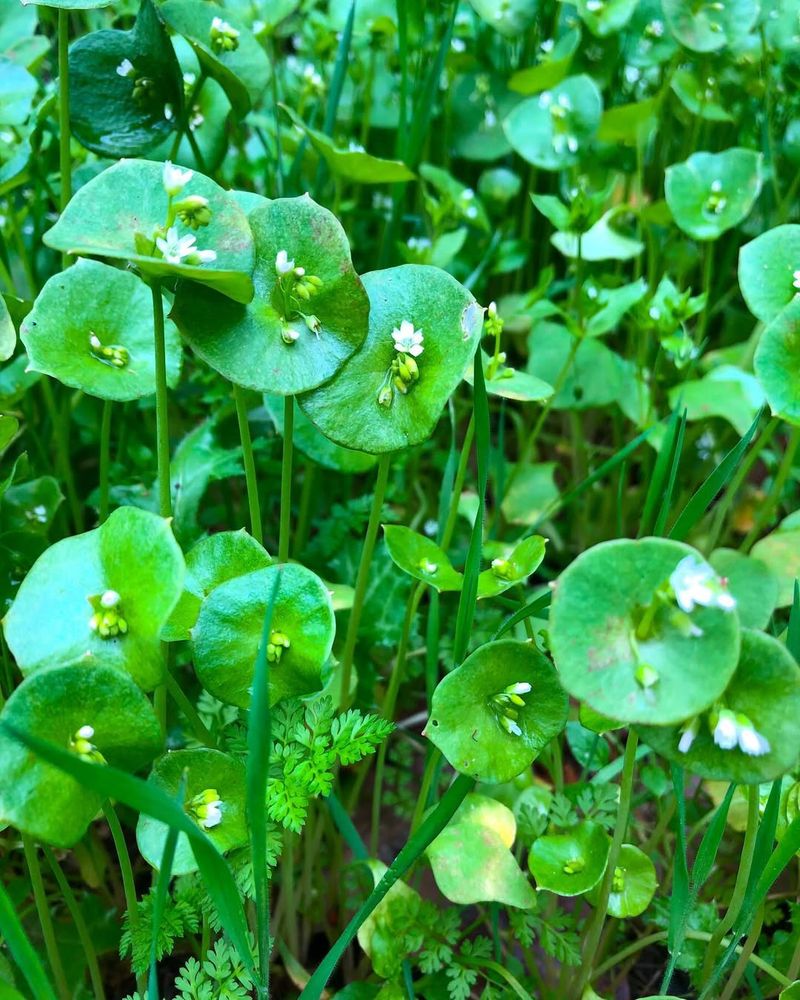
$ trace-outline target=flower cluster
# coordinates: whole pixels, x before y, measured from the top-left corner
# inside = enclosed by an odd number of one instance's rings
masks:
[[[714,607],[727,611],[733,610],[736,606],[736,601],[727,588],[727,582],[718,576],[710,565],[700,560],[694,555],[688,555],[680,561],[668,580],[678,606],[686,613],[690,613],[698,606],[710,608]]]
[[[422,330],[417,330],[413,322],[405,319],[392,332],[394,348],[397,353],[389,367],[378,395],[378,404],[384,407],[391,407],[395,390],[404,395],[408,393],[410,387],[419,380],[419,368],[416,360],[424,351],[424,336]]]
[[[219,16],[215,16],[212,21],[210,33],[210,41],[212,49],[218,53],[231,52],[237,50],[239,45],[240,32],[229,23]]]
[[[99,595],[93,595],[87,598],[94,612],[89,619],[89,628],[104,639],[116,638],[128,632],[128,624],[123,615],[120,595],[116,591],[108,589]]]
[[[129,362],[129,352],[123,345],[103,345],[98,336],[92,331],[90,331],[89,341],[90,351],[93,357],[100,362],[114,368],[121,369],[126,367]]]
[[[176,197],[181,194],[193,176],[193,171],[175,166],[171,161],[166,161],[163,166],[162,183],[168,198],[167,222],[162,226],[158,226],[153,234],[153,251],[161,256],[166,263],[174,265],[188,264],[194,266],[214,263],[218,257],[214,249],[201,249],[197,246],[196,237],[192,233],[181,235],[175,222],[179,221],[190,228],[196,230],[211,223],[212,213],[208,199],[200,195],[188,195],[176,201]]]
[[[538,104],[542,108],[549,109],[553,131],[552,145],[555,152],[560,156],[566,151],[572,154],[577,153],[579,144],[576,136],[569,131],[569,116],[573,108],[571,101],[567,94],[561,92],[555,100],[549,91],[545,91],[540,96]]]
[[[708,715],[708,726],[715,745],[724,750],[738,749],[748,756],[763,756],[772,750],[767,738],[757,730],[749,717],[743,713],[735,712],[723,706],[717,706]],[[701,721],[699,716],[693,719],[682,728],[678,748],[681,753],[688,753],[700,731]]]
[[[490,704],[498,716],[498,721],[509,735],[522,736],[522,730],[517,722],[519,715],[518,709],[525,706],[523,695],[529,694],[531,690],[531,684],[527,682],[517,682],[508,686],[501,692],[493,696]]]
[[[723,212],[727,204],[727,198],[722,192],[722,184],[720,180],[716,179],[711,183],[711,192],[704,205],[704,210],[707,214],[714,215],[718,215]]]
[[[284,651],[289,649],[291,645],[289,638],[282,631],[273,630],[270,634],[269,641],[267,645],[267,658],[269,662],[276,663],[280,661]]]
[[[81,726],[71,738],[69,744],[69,749],[87,762],[105,764],[106,761],[103,755],[91,741],[94,737],[95,731],[91,725],[86,724]]]
[[[298,318],[302,319],[308,329],[316,335],[320,332],[321,324],[317,316],[306,312],[306,304],[323,286],[323,281],[318,276],[307,274],[305,268],[296,264],[294,258],[290,258],[286,249],[280,249],[275,257],[275,271],[277,276],[276,293],[280,301],[279,306],[284,322],[282,337],[285,343],[290,344],[294,343],[299,339],[300,333],[296,328],[289,325],[290,320]]]
[[[223,801],[215,788],[208,788],[193,797],[187,804],[187,810],[201,827],[205,829],[210,829],[220,824],[222,820],[222,811]]]

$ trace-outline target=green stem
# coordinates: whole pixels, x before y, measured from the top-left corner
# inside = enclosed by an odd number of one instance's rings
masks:
[[[430,792],[434,779],[438,772],[441,754],[438,749],[431,747],[426,762],[411,824],[411,833],[415,832],[422,820],[427,804]]]
[[[458,503],[465,479],[475,430],[474,412],[470,417],[462,446],[458,465],[453,485],[449,510],[441,542],[441,548],[446,551],[450,544],[454,532],[458,514]]]
[[[84,952],[96,1000],[105,1000],[105,993],[96,953],[86,922],[72,890],[53,852],[47,847],[43,845],[43,851],[57,883],[74,923]]]
[[[244,390],[234,383],[233,388],[239,430],[242,447],[251,530],[251,534],[259,543],[263,544],[262,522],[256,470]]]
[[[299,949],[297,914],[297,906],[295,893],[294,876],[295,865],[294,834],[289,830],[284,830],[284,836],[283,851],[281,859],[281,892],[284,899],[284,911],[286,915],[286,942],[292,954],[297,957]]]
[[[162,517],[169,518],[172,514],[170,479],[170,456],[168,410],[168,395],[163,301],[160,279],[154,278],[150,285],[152,297],[154,326],[154,351],[156,390],[157,460],[159,493],[159,511]]]
[[[380,520],[381,513],[388,480],[390,458],[389,454],[382,454],[379,460],[374,494],[366,533],[362,549],[357,575],[353,603],[348,624],[342,659],[339,705],[340,709],[344,709],[348,703],[353,662],[358,631],[368,584],[369,572]]]
[[[273,119],[275,134],[275,190],[277,197],[283,197],[284,184],[282,158],[280,115],[280,97],[278,88],[277,69],[278,62],[274,36],[271,40],[272,71],[271,76],[271,92]]]
[[[165,686],[166,690],[186,719],[196,740],[207,747],[216,748],[217,744],[212,734],[205,725],[191,702],[172,673],[168,668],[165,672]]]
[[[71,463],[69,459],[69,413],[63,417],[59,415],[49,376],[44,376],[40,382],[42,393],[51,423],[56,446],[56,465],[59,476],[64,483],[71,515],[76,531],[80,533],[84,530],[83,510],[77,491]]]
[[[136,890],[132,865],[123,830],[113,805],[109,800],[102,804],[102,810],[109,828],[117,855],[123,887],[128,915],[128,922],[131,936],[135,939],[140,929],[140,921]]]
[[[592,978],[592,968],[607,912],[614,874],[627,827],[630,813],[638,738],[635,730],[629,729],[626,741],[620,787],[620,796],[615,826],[606,868],[601,885],[595,909],[586,935],[582,956],[582,962],[571,994],[576,1000],[580,1000],[586,987]]]
[[[107,399],[103,401],[101,420],[99,454],[99,523],[101,524],[107,519],[109,512],[109,500],[110,480],[109,476],[110,464],[110,442],[112,407],[112,401]]]
[[[22,843],[34,896],[35,903],[49,962],[59,996],[64,1000],[69,1000],[70,996],[60,953],[57,946],[54,928],[48,904],[35,842],[27,834],[21,834]]]
[[[698,321],[697,338],[698,343],[702,343],[705,336],[709,316],[710,304],[710,298],[713,270],[713,251],[714,243],[710,241],[706,243],[703,265],[702,287],[703,294],[705,295],[705,303],[701,314]]]
[[[751,870],[759,819],[759,785],[751,785],[747,787],[748,809],[746,830],[734,888],[726,913],[713,932],[705,956],[703,966],[703,981],[707,981],[711,975],[719,947],[724,937],[732,927],[741,909]]]
[[[747,553],[758,538],[764,526],[768,524],[781,500],[784,488],[791,473],[795,454],[800,443],[800,427],[793,427],[780,464],[771,489],[767,497],[757,510],[752,527],[741,546],[741,551]]]
[[[70,137],[68,50],[69,14],[68,9],[59,9],[57,30],[58,42],[59,102],[59,159],[60,181],[60,208],[62,213],[72,197]],[[65,262],[70,258],[65,254]]]
[[[314,484],[316,479],[316,468],[312,461],[308,460],[305,464],[302,477],[302,485],[297,523],[295,529],[294,548],[295,554],[301,554],[307,544],[310,526]]]
[[[286,396],[284,402],[284,413],[283,444],[281,474],[279,551],[278,556],[279,562],[287,562],[289,558],[290,544],[291,506],[293,450],[294,403],[293,396]]]
[[[760,937],[764,919],[764,905],[762,904],[759,909],[750,931],[741,949],[739,957],[727,983],[721,995],[719,1000],[731,1000],[735,992],[739,982],[744,973]]]

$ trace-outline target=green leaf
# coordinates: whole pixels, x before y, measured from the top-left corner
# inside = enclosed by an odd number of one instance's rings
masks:
[[[463,583],[463,575],[454,569],[446,553],[432,540],[406,527],[393,525],[383,525],[384,536],[389,554],[395,564],[404,572],[416,579],[435,587],[437,591],[460,591]]]
[[[476,348],[482,324],[483,311],[470,293],[447,273],[425,265],[406,265],[369,273],[362,278],[370,301],[369,329],[365,343],[326,385],[298,397],[299,405],[321,432],[340,445],[376,454],[413,446],[429,437],[450,395],[456,389]],[[408,320],[424,337],[423,352],[416,359],[420,379],[406,386],[406,394],[395,387],[390,368],[397,355],[392,333]],[[385,387],[390,391],[391,403],[383,406],[377,399]]]
[[[80,259],[74,266],[48,279],[20,328],[20,337],[27,350],[30,370],[53,376],[63,384],[108,400],[128,400],[154,394],[156,383],[155,371],[152,296],[146,285],[130,272],[94,261]],[[179,380],[182,355],[180,340],[175,325],[168,321],[165,325],[167,369],[167,384],[173,388]],[[103,354],[104,348],[116,351],[112,357]]]
[[[182,114],[183,100],[183,79],[174,51],[152,0],[142,0],[133,30],[104,29],[83,35],[72,44],[69,55],[70,123],[73,135],[82,145],[100,155],[114,158],[144,154],[172,133]]]
[[[641,278],[636,281],[614,288],[597,288],[593,285],[588,286],[593,290],[593,303],[596,309],[586,322],[585,334],[594,337],[603,335],[614,330],[624,315],[645,297],[648,289],[647,282]]]
[[[611,840],[600,825],[584,820],[564,833],[541,836],[534,841],[528,856],[529,867],[536,881],[538,890],[546,890],[561,896],[571,897],[586,893],[600,882],[605,871]]]
[[[29,940],[17,916],[12,902],[4,886],[0,883],[0,931],[7,947],[31,990],[34,1000],[57,1000],[42,966],[39,957]],[[20,995],[8,986],[6,1000],[17,1000]]]
[[[800,225],[793,224],[778,226],[762,234],[741,248],[739,255],[738,278],[742,294],[749,309],[757,318],[767,323],[773,320],[797,296],[797,289],[794,284],[794,275],[800,259]]]
[[[492,161],[511,153],[511,146],[503,130],[503,119],[520,100],[519,96],[510,92],[504,79],[498,75],[483,72],[465,74],[456,78],[452,86],[450,108],[453,119],[453,148],[455,155],[471,161]]]
[[[577,344],[573,335],[561,324],[545,321],[534,326],[528,339],[528,371],[552,384],[559,382],[560,387],[551,404],[553,409],[582,409],[605,406],[615,401],[619,396],[623,385],[621,359],[598,338],[586,338]]]
[[[794,765],[800,752],[800,737],[795,723],[800,707],[800,669],[783,645],[772,637],[746,628],[742,633],[741,655],[734,675],[724,693],[724,704],[734,712],[746,714],[759,734],[767,739],[771,751],[760,756],[750,756],[738,748],[724,749],[716,745],[713,736],[714,718],[703,715],[695,738],[686,754],[679,750],[680,730],[668,727],[642,727],[641,737],[662,755],[704,778],[727,780],[741,784],[753,784],[775,779],[785,773]]]
[[[527,372],[518,370],[504,363],[497,365],[494,371],[492,358],[482,350],[481,352],[486,390],[489,395],[524,402],[540,402],[553,395],[554,389],[549,383]],[[472,373],[468,367],[465,378],[468,384],[473,384]]]
[[[800,317],[800,300],[794,298],[783,310],[773,317],[761,334],[754,357],[754,370],[763,389],[773,414],[795,425],[800,424],[800,374],[797,363],[798,349],[800,342],[798,331],[798,321]]]
[[[209,225],[200,229],[197,236],[198,247],[216,251],[217,260],[207,265],[171,264],[155,255],[154,231],[167,222],[168,199],[162,183],[163,164],[146,160],[123,160],[105,170],[79,189],[56,224],[42,238],[49,247],[67,253],[129,261],[150,277],[182,277],[211,286],[236,301],[247,302],[252,298],[253,241],[245,214],[232,197],[210,179],[195,173],[181,195],[196,195],[207,198],[212,215]]]
[[[740,622],[744,628],[766,629],[778,602],[779,590],[778,579],[769,567],[759,559],[731,549],[716,549],[709,557],[709,562],[718,574],[726,579],[728,588],[736,600]]]
[[[656,589],[665,587],[678,564],[689,555],[701,558],[689,547],[673,541],[649,538],[637,541],[620,540],[598,544],[581,555],[558,578],[550,612],[549,642],[563,684],[572,696],[587,703],[596,711],[621,721],[660,724],[679,723],[711,706],[722,694],[735,670],[739,652],[739,625],[736,613],[715,607],[696,607],[689,616],[665,593],[663,600],[656,597]],[[641,627],[647,622],[648,608],[653,617],[651,627]],[[702,634],[692,634],[692,627],[702,629]]]
[[[179,289],[171,315],[199,357],[236,384],[260,391],[288,395],[308,391],[331,379],[363,343],[368,331],[369,299],[352,265],[347,237],[334,215],[307,197],[275,200],[248,215],[255,243],[254,297],[248,306],[229,301],[213,291],[189,286]],[[321,286],[307,302],[293,293],[294,275],[278,276],[275,259],[282,250],[308,276],[319,278]]]
[[[501,509],[505,518],[510,524],[527,525],[531,526],[539,523],[545,511],[551,509],[560,496],[554,477],[556,462],[524,464],[516,474],[509,490],[503,499]]]
[[[400,972],[406,949],[402,946],[407,938],[410,920],[418,911],[422,901],[419,893],[399,879],[391,887],[372,912],[364,921],[358,930],[357,938],[360,946],[369,957],[374,972],[380,977],[390,979]],[[367,860],[374,884],[378,884],[388,871],[387,866],[378,860]]]
[[[644,244],[639,240],[625,235],[611,225],[613,221],[618,215],[628,212],[627,206],[618,206],[608,211],[582,235],[572,232],[558,232],[552,235],[551,242],[561,253],[571,259],[580,257],[583,261],[594,262],[609,260],[630,260],[644,251]]]
[[[0,362],[8,360],[13,355],[16,345],[16,330],[4,298],[0,295]]]
[[[79,840],[101,807],[101,799],[52,764],[38,759],[8,733],[10,729],[69,749],[84,726],[94,729],[89,741],[110,765],[135,770],[150,762],[161,750],[164,737],[148,699],[126,675],[109,666],[83,658],[67,665],[49,666],[26,678],[11,696],[0,714],[0,763],[4,777],[0,790],[0,817],[41,841],[67,848]],[[69,751],[78,759],[77,749]]]
[[[769,568],[779,583],[777,607],[781,608],[791,606],[793,602],[795,579],[800,578],[800,528],[784,528],[779,525],[779,528],[758,541],[751,551],[751,555]]]
[[[435,690],[429,719],[424,733],[456,769],[479,780],[494,783],[508,781],[527,768],[548,742],[565,727],[567,711],[567,699],[552,665],[532,644],[502,640],[482,645],[458,667],[445,676]],[[530,685],[529,692],[515,695],[515,702],[506,690],[515,685]]]
[[[24,68],[5,56],[0,56],[0,126],[23,126],[28,119],[37,87],[36,79]]]
[[[453,211],[464,221],[481,229],[486,232],[490,232],[490,222],[485,209],[480,200],[476,197],[473,189],[459,181],[445,170],[432,164],[424,163],[419,168],[420,176],[438,192],[443,198],[444,204],[451,206]]]
[[[645,141],[657,122],[659,106],[656,98],[648,98],[632,103],[613,107],[604,111],[597,134],[597,140],[604,143],[633,146]]]
[[[547,539],[537,535],[531,535],[520,541],[505,558],[499,557],[494,559],[491,568],[482,572],[478,580],[478,599],[496,596],[513,587],[523,585],[539,566],[544,558]]]
[[[535,905],[535,895],[527,879],[520,869],[511,851],[516,833],[516,819],[509,808],[489,797],[473,794],[467,796],[449,824],[429,846],[427,853],[438,888],[449,901],[462,905],[493,901],[527,910]]]
[[[78,10],[83,10],[94,9],[108,6],[113,0],[20,0],[24,6],[33,5],[50,7],[55,9]]]
[[[602,38],[619,32],[628,24],[636,8],[638,0],[600,0],[599,5],[588,0],[578,0],[577,5],[578,14],[594,36]]]
[[[336,628],[330,595],[324,584],[314,573],[297,564],[254,571],[230,580],[213,590],[203,602],[192,636],[197,676],[209,692],[224,702],[246,708],[250,705],[255,663],[269,595],[276,575],[281,574],[281,585],[272,616],[272,666],[270,672],[270,705],[283,699],[312,693],[322,688],[322,669],[330,655]]]
[[[655,866],[648,856],[635,846],[628,844],[622,844],[620,850],[608,903],[608,914],[620,920],[637,916],[647,909],[655,893],[658,883]],[[597,893],[595,889],[588,894],[589,901],[595,904]]]
[[[663,9],[668,27],[681,44],[693,51],[702,53],[716,51],[726,46],[734,48],[742,41],[752,28],[758,16],[759,8],[757,0],[730,0],[718,7],[710,4],[698,7],[689,0],[663,0]]]
[[[671,79],[670,85],[672,90],[686,109],[693,114],[710,121],[720,121],[733,122],[734,118],[721,102],[717,87],[704,77],[698,75],[691,70],[685,68],[676,70]]]
[[[685,162],[669,166],[666,171],[665,190],[667,203],[678,226],[689,235],[700,240],[714,240],[744,220],[751,210],[761,190],[763,155],[744,148],[732,148],[720,153],[696,152]]]
[[[198,3],[194,0],[168,0],[159,7],[161,16],[172,30],[186,39],[192,46],[204,72],[221,85],[225,91],[238,118],[242,118],[256,105],[266,89],[270,76],[270,65],[264,50],[253,34],[237,15],[210,2]],[[235,47],[228,49],[215,44],[211,23],[219,17],[237,33]]]
[[[539,7],[538,0],[470,0],[470,4],[476,13],[492,28],[506,38],[513,39],[517,38],[530,27],[537,15]]]
[[[513,109],[504,122],[504,131],[513,148],[523,159],[541,169],[554,171],[565,169],[577,163],[579,152],[591,143],[598,129],[602,113],[602,97],[594,81],[585,74],[567,78],[548,91],[522,102]]]
[[[674,387],[669,393],[669,404],[674,408],[686,410],[688,421],[701,421],[713,417],[719,417],[728,421],[740,435],[745,435],[751,425],[754,418],[764,404],[764,394],[757,380],[751,375],[732,365],[719,365],[701,379],[688,381]]]
[[[147,691],[162,681],[164,665],[160,633],[180,595],[184,576],[184,560],[167,520],[131,506],[116,509],[103,525],[84,534],[60,540],[42,554],[24,580],[4,621],[5,638],[24,676],[51,663],[85,658],[88,664],[99,662],[127,672]],[[127,627],[105,637],[89,621],[103,610],[94,607],[105,594],[119,599],[106,613],[122,618]]]

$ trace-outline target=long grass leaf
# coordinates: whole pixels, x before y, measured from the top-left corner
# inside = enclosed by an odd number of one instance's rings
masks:
[[[669,474],[654,528],[654,534],[658,536],[662,535],[669,515],[672,502],[672,497],[682,456],[683,444],[686,426],[687,415],[684,409],[676,425],[674,447]]]
[[[159,1000],[158,977],[158,942],[172,871],[179,832],[177,828],[170,826],[164,845],[156,885],[152,913],[152,929],[148,983],[148,1000]],[[180,782],[176,803],[182,809],[185,796],[186,780],[185,771]]]
[[[366,846],[347,812],[335,793],[331,793],[326,800],[327,807],[336,826],[355,858],[360,861],[365,861],[369,856]]]
[[[759,410],[750,427],[743,437],[727,454],[720,463],[688,501],[668,533],[668,537],[678,540],[684,540],[695,525],[705,513],[717,495],[725,486],[734,474],[748,446],[754,435],[763,412]]]
[[[794,583],[793,600],[789,620],[786,641],[787,648],[800,665],[800,584],[796,579]]]
[[[356,0],[352,0],[346,22],[340,38],[334,68],[327,100],[323,127],[322,131],[328,136],[332,136],[336,122],[337,114],[343,88],[347,73],[356,7]],[[314,187],[315,194],[319,192],[327,174],[327,165],[324,160],[320,157]],[[369,114],[369,108],[364,112]],[[308,138],[304,136],[304,142]]]
[[[639,527],[638,537],[642,537],[650,534],[653,528],[658,505],[663,495],[663,486],[674,449],[675,436],[679,417],[677,406],[670,415],[660,450],[659,450],[649,483]]]
[[[529,617],[536,615],[546,610],[550,605],[552,598],[552,592],[548,589],[545,593],[541,594],[507,618],[497,630],[492,637],[493,641],[498,639],[517,625]]]
[[[712,869],[725,830],[728,813],[735,789],[735,784],[730,784],[723,800],[716,809],[711,821],[707,827],[697,852],[691,874],[691,892],[695,899],[706,881]]]
[[[438,834],[443,830],[465,797],[474,788],[475,780],[465,775],[459,775],[442,797],[435,809],[428,815],[408,841],[322,961],[301,993],[300,1000],[318,1000],[325,986],[345,951],[357,934],[358,930],[396,882],[408,871]]]
[[[48,980],[38,955],[29,940],[18,918],[11,900],[1,882],[0,885],[0,933],[10,953],[25,979],[35,1000],[56,1000],[55,994]]]
[[[682,934],[690,905],[690,889],[687,856],[685,794],[684,785],[684,773],[682,768],[672,764],[671,769],[673,786],[676,803],[676,843],[673,873],[673,885],[670,903],[668,934],[667,940],[670,957],[662,982],[660,993],[667,994],[682,944]]]
[[[110,799],[123,802],[128,806],[186,834],[191,846],[207,890],[219,913],[221,924],[249,972],[255,973],[252,953],[249,942],[247,925],[236,884],[226,862],[214,845],[169,795],[154,786],[126,772],[108,765],[99,765],[81,760],[78,756],[53,744],[27,733],[23,733],[6,723],[0,723],[0,729],[10,737],[25,745],[43,760],[73,777],[78,783],[96,792],[103,800]]]

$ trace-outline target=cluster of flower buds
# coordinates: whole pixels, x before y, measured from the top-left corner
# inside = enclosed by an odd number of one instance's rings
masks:
[[[728,198],[722,193],[722,184],[720,180],[716,179],[711,183],[711,192],[703,207],[705,212],[710,215],[720,215],[726,207]]]
[[[240,32],[229,23],[219,16],[215,16],[212,21],[210,33],[210,40],[212,49],[218,53],[230,52],[238,50],[239,44]]]
[[[279,663],[284,651],[289,649],[291,645],[289,638],[282,631],[273,630],[270,634],[269,641],[267,645],[267,658],[269,662]]]
[[[91,741],[94,737],[95,731],[91,725],[86,724],[80,727],[72,737],[69,743],[69,749],[87,762],[105,764],[106,760],[102,754],[98,749]]]
[[[88,597],[93,613],[89,620],[89,628],[104,639],[112,639],[128,633],[128,624],[123,615],[120,594],[113,590],[106,590],[101,594]]]
[[[216,788],[207,788],[192,798],[187,804],[187,810],[194,818],[198,824],[205,829],[210,829],[220,824],[222,819],[222,807],[223,803]]]
[[[564,864],[562,869],[564,874],[571,875],[582,873],[586,866],[586,862],[584,858],[578,857],[571,859]]]
[[[733,711],[719,703],[710,712],[707,719],[709,731],[716,746],[723,750],[732,750],[737,748],[747,756],[762,756],[771,752],[771,746],[767,738],[760,733],[746,714]],[[691,748],[700,731],[701,720],[698,715],[683,726],[677,750],[686,754]]]
[[[305,305],[323,286],[323,281],[318,276],[307,274],[305,268],[296,264],[284,248],[277,252],[275,263],[275,269],[278,280],[276,288],[282,300],[282,312],[284,323],[281,336],[286,344],[296,343],[301,333],[294,327],[289,325],[289,319],[301,318],[309,330],[318,336],[321,328],[321,323],[316,315],[305,312]]]
[[[378,404],[384,407],[391,407],[395,390],[404,395],[408,393],[410,387],[419,380],[420,374],[416,360],[424,351],[422,330],[416,330],[412,321],[404,320],[392,332],[393,341],[396,354],[389,367],[378,395]]]
[[[196,230],[211,223],[212,213],[209,204],[208,199],[203,196],[195,194],[187,196],[174,204],[173,209],[177,219],[190,228]]]
[[[521,736],[522,731],[517,721],[519,716],[519,709],[525,706],[525,702],[522,696],[530,693],[532,685],[528,682],[517,682],[508,686],[502,691],[491,698],[491,704],[498,716],[500,724],[510,735]]]
[[[514,578],[514,568],[510,560],[499,558],[492,559],[491,568],[493,575],[499,579],[508,581]]]
[[[149,105],[154,99],[156,95],[155,83],[151,78],[143,76],[135,79],[132,94],[133,101],[140,107]]]
[[[97,360],[106,365],[119,369],[125,368],[129,362],[129,352],[123,345],[103,345],[98,336],[92,331],[90,331],[89,341],[91,354]]]

